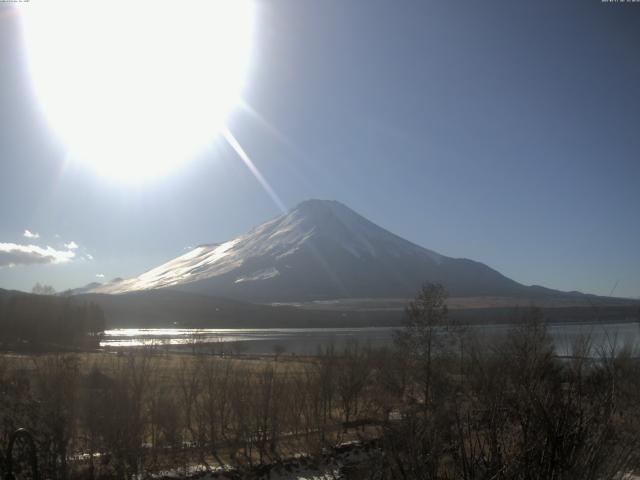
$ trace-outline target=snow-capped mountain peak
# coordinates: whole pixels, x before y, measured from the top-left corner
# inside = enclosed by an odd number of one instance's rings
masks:
[[[245,234],[221,244],[205,244],[136,277],[96,288],[95,292],[118,293],[171,287],[195,292],[236,297],[256,301],[276,301],[286,299],[310,299],[352,296],[410,296],[426,281],[442,281],[455,293],[476,294],[485,290],[489,294],[525,288],[480,263],[446,257],[405,240],[378,226],[337,201],[307,200],[280,216],[254,228]]]

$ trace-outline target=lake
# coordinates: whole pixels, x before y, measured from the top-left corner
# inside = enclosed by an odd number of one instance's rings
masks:
[[[339,350],[349,342],[356,340],[362,346],[382,347],[392,344],[393,327],[368,327],[366,328],[320,328],[246,329],[182,329],[178,328],[156,329],[114,329],[105,331],[101,346],[109,349],[148,346],[155,346],[172,350],[183,350],[196,349],[209,352],[235,352],[255,354],[273,354],[276,348],[282,348],[286,353],[305,354],[315,354],[319,348],[333,345]],[[637,323],[592,323],[551,324],[549,329],[559,355],[570,355],[572,345],[581,337],[590,336],[593,345],[620,348],[625,345],[640,346],[640,328]],[[513,326],[501,324],[499,325],[479,325],[468,327],[470,333],[487,342],[506,335]]]

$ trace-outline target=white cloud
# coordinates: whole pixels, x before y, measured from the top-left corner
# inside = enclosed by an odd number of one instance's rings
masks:
[[[101,279],[105,277],[105,275],[101,273],[99,273],[95,275],[97,277],[95,278],[99,278]]]
[[[80,247],[73,241],[70,242],[63,245],[69,250],[74,250]]]
[[[0,243],[0,268],[5,267],[13,267],[17,265],[50,264],[56,264],[68,262],[75,257],[75,253],[72,249],[64,250],[57,250],[49,246],[44,248],[34,245],[24,245],[12,243]]]
[[[29,231],[31,230],[25,229],[23,235],[24,237],[32,239],[36,239],[40,237],[41,236],[37,233]]]
[[[85,254],[86,259],[91,261],[95,259],[94,258],[93,255],[92,255],[88,253]]]

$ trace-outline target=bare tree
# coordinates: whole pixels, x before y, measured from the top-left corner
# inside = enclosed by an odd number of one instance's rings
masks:
[[[431,393],[434,357],[443,349],[446,337],[442,335],[443,330],[449,326],[448,311],[446,304],[447,293],[441,284],[428,283],[424,285],[414,300],[410,302],[405,311],[403,328],[395,332],[395,343],[397,347],[408,359],[412,364],[417,376],[417,381],[422,387],[423,404],[427,409],[432,402]]]
[[[344,427],[345,431],[358,413],[361,393],[368,382],[371,371],[366,353],[361,350],[356,342],[351,342],[346,345],[342,358],[339,359],[339,366],[337,370],[337,392],[341,401],[344,418]]]

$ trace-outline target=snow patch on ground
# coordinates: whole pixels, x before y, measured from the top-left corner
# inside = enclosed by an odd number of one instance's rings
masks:
[[[298,455],[283,462],[265,466],[259,471],[252,472],[250,477],[259,480],[337,480],[347,478],[342,471],[355,466],[364,465],[380,455],[380,451],[376,448],[365,447],[356,442],[348,442],[337,447],[335,452],[316,458],[305,455]],[[204,466],[192,466],[185,471],[184,469],[158,472],[150,477],[159,480],[181,479],[188,480],[233,480],[242,478],[237,471],[227,468],[216,468],[208,471]]]

